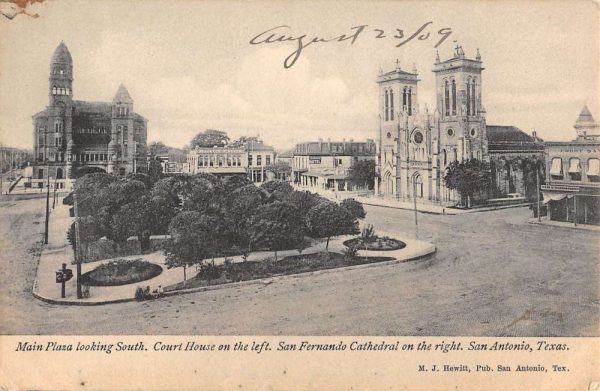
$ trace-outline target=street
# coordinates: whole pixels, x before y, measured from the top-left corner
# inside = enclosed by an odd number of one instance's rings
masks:
[[[420,260],[394,265],[277,280],[268,285],[252,285],[170,297],[143,303],[134,302],[94,307],[64,306],[52,305],[36,300],[31,294],[39,247],[43,236],[44,198],[12,202],[0,202],[0,234],[3,239],[0,267],[1,285],[4,289],[0,304],[0,334],[172,334],[217,335],[389,335],[510,336],[598,336],[600,305],[598,287],[599,276],[598,257],[600,247],[597,232],[528,224],[525,220],[532,215],[526,207],[452,216],[419,214],[419,239],[433,242],[438,250],[436,254]],[[382,231],[397,232],[400,239],[414,236],[414,216],[412,211],[366,206],[367,221]]]

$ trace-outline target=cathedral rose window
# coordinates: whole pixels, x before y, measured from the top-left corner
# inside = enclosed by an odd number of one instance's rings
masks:
[[[475,129],[473,127],[470,131],[470,135],[473,137],[475,137],[477,133]]]
[[[454,136],[454,132],[453,129],[449,128],[448,130],[447,128],[447,135],[450,137]]]
[[[418,131],[414,133],[413,139],[415,143],[420,144],[423,140],[423,136],[421,132]]]

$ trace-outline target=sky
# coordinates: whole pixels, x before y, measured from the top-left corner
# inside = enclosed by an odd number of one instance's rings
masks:
[[[161,141],[173,147],[184,147],[197,132],[209,128],[224,130],[233,138],[256,135],[282,151],[298,142],[322,140],[376,139],[378,131],[378,87],[375,81],[380,70],[392,70],[398,61],[403,70],[417,69],[420,78],[418,100],[421,108],[435,109],[435,80],[432,71],[440,29],[451,29],[451,35],[437,47],[442,60],[450,57],[457,42],[462,45],[467,57],[473,58],[478,48],[483,62],[483,101],[489,125],[513,125],[548,140],[570,140],[575,137],[573,125],[584,104],[588,106],[595,118],[600,119],[599,84],[599,7],[592,1],[401,1],[385,2],[349,1],[329,2],[271,1],[79,1],[61,0],[30,4],[26,11],[38,18],[22,14],[10,19],[0,15],[0,144],[32,149],[32,116],[47,106],[49,65],[54,50],[63,39],[74,61],[74,98],[78,100],[111,101],[120,83],[125,83],[134,101],[134,110],[148,119],[148,141]],[[304,48],[292,67],[284,68],[284,59],[297,49],[297,41],[249,44],[253,37],[276,26],[290,26],[274,30],[292,38],[306,34],[305,44],[313,37],[349,36],[365,25],[354,41],[312,43]],[[397,29],[401,29],[405,40],[430,21],[420,35],[398,47]]]

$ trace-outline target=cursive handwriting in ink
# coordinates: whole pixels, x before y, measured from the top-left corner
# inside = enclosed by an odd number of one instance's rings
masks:
[[[360,34],[368,25],[364,25],[351,27],[350,30],[354,30],[354,32],[348,35],[344,34],[331,38],[325,38],[315,37],[306,42],[303,40],[308,39],[307,33],[296,37],[282,33],[274,33],[275,30],[285,29],[289,29],[292,27],[285,25],[281,25],[267,30],[259,34],[250,40],[249,43],[253,45],[268,43],[295,41],[297,42],[297,49],[284,59],[284,68],[289,68],[295,64],[303,49],[314,43],[339,42],[349,40],[352,46]]]
[[[292,53],[285,58],[284,65],[286,69],[292,67],[296,62],[305,48],[314,43],[344,42],[349,40],[351,45],[355,43],[358,38],[369,25],[363,25],[355,26],[350,28],[351,32],[339,35],[331,38],[311,37],[307,34],[295,36],[291,34],[287,34],[281,30],[292,29],[287,25],[281,25],[267,30],[257,35],[248,42],[253,45],[278,43],[285,42],[296,42],[297,47]],[[398,41],[396,47],[398,48],[415,39],[418,41],[424,41],[430,38],[432,34],[429,30],[431,30],[432,21],[428,21],[422,25],[412,34],[406,38],[404,30],[399,28],[395,29],[396,33],[392,37]],[[437,34],[439,39],[433,48],[438,48],[452,33],[452,28],[445,27],[438,30]],[[375,39],[381,39],[389,37],[384,29],[377,28],[373,28],[374,36]]]

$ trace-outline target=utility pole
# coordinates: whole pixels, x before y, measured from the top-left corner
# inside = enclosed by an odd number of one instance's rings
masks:
[[[44,244],[48,244],[48,239],[49,219],[49,213],[50,213],[49,209],[50,189],[50,177],[48,174],[47,179],[47,187],[46,212],[45,225]]]
[[[417,210],[416,191],[416,176],[413,176],[413,202],[414,208],[415,228],[415,238],[418,239],[418,221],[417,214],[418,216]]]
[[[537,199],[537,216],[538,222],[541,222],[540,207],[540,186],[539,167],[539,161],[536,165],[536,179]]]
[[[2,148],[0,156],[0,194],[3,194],[3,187],[2,189],[3,183],[3,173],[4,163],[3,165],[4,159],[4,151]]]
[[[53,198],[53,202],[52,209],[55,209],[56,200],[57,196],[57,177],[55,177],[54,185]]]
[[[77,197],[77,192],[75,189],[73,192],[74,205],[75,225],[75,243],[76,241],[75,250],[76,274],[77,296],[78,299],[82,299],[81,276],[81,242],[79,230],[79,219]]]

